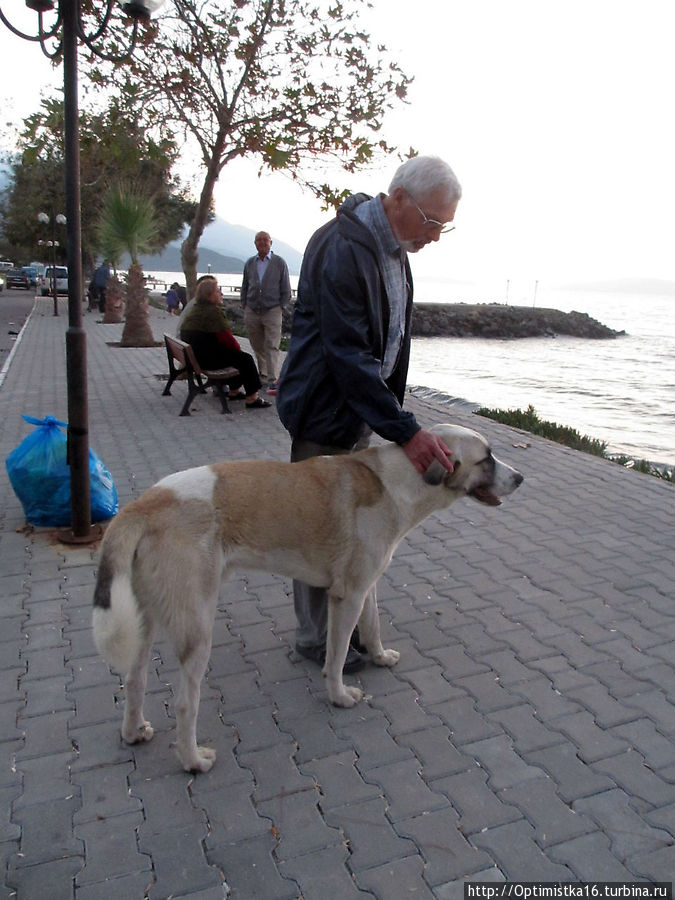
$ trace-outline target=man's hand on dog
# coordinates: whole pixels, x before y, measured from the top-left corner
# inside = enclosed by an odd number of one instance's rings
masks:
[[[454,470],[450,452],[444,442],[435,434],[422,428],[402,447],[408,458],[420,474],[424,475],[433,461],[437,460],[451,474]]]

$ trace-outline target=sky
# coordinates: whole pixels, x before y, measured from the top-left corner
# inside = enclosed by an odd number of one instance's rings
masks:
[[[391,49],[402,68],[415,79],[406,104],[399,105],[384,122],[384,137],[398,146],[441,156],[451,165],[462,185],[464,195],[456,214],[456,230],[420,252],[412,263],[416,277],[532,284],[636,278],[675,279],[675,131],[673,124],[675,4],[668,0],[458,0],[373,0],[373,10],[364,17],[364,27]],[[217,215],[230,222],[260,229],[302,251],[312,232],[328,218],[318,202],[281,174],[260,177],[254,161],[239,161],[225,167],[215,193]],[[45,78],[53,77],[38,48],[14,37],[0,23],[1,107],[4,115],[27,115],[37,107]],[[346,187],[371,193],[385,191],[398,162],[391,158],[344,181]],[[23,16],[21,2],[1,6]]]

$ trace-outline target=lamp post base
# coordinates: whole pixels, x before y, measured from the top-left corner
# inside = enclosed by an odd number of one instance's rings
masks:
[[[94,543],[102,539],[103,535],[103,528],[99,525],[91,525],[87,534],[81,536],[75,535],[72,529],[67,529],[61,530],[55,533],[56,538],[62,543],[70,545],[84,545]]]

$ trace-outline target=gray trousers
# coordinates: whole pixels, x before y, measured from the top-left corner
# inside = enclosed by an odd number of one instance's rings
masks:
[[[328,612],[327,591],[323,588],[317,588],[299,581],[293,580],[294,606],[297,620],[296,633],[296,643],[301,646],[308,647],[322,646],[326,644]],[[343,448],[321,444],[298,438],[292,440],[291,455],[291,463],[322,455],[343,455],[352,452]],[[353,449],[364,449],[368,444],[370,433],[369,430]]]
[[[273,382],[278,378],[280,369],[279,362],[280,355],[279,350],[282,331],[282,308],[278,306],[261,313],[255,312],[248,307],[244,308],[244,320],[249,340],[256,356],[258,368],[262,381]]]

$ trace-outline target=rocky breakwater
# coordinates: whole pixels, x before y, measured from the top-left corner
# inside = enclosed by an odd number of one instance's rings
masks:
[[[479,337],[503,339],[565,335],[594,339],[614,338],[626,332],[616,332],[584,313],[576,312],[565,313],[554,309],[534,308],[487,303],[483,304],[455,304],[415,303],[412,324],[412,334],[417,337]],[[235,330],[243,328],[243,311],[238,298],[225,297],[224,304],[227,314]],[[290,335],[292,305],[284,311],[282,328],[285,336]]]
[[[504,305],[500,304],[451,304],[415,303],[412,324],[413,336],[509,338],[516,338],[567,335],[591,339],[604,339],[613,338],[626,333],[615,331],[585,314],[575,311],[568,313],[553,309]]]

